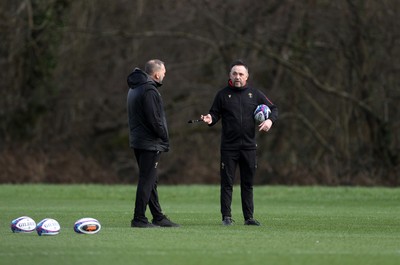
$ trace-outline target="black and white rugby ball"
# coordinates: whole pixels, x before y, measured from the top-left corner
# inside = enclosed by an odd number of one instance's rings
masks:
[[[59,234],[61,228],[60,227],[59,222],[54,219],[49,218],[45,218],[37,224],[36,229],[37,232],[39,236],[46,235],[55,235]]]
[[[101,225],[99,221],[93,218],[86,217],[88,218],[82,218],[76,221],[74,225],[74,231],[79,234],[95,234],[99,232],[101,228]]]
[[[11,225],[11,229],[13,233],[28,233],[33,232],[36,228],[36,222],[31,218],[27,216],[22,216],[12,220]]]

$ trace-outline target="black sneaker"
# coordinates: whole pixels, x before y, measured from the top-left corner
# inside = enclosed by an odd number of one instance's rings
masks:
[[[140,228],[158,228],[159,226],[153,224],[148,222],[135,220],[132,220],[131,223],[131,227]]]
[[[245,220],[244,225],[260,226],[261,224],[256,220],[252,218]]]
[[[162,219],[158,220],[153,219],[152,221],[152,225],[153,224],[157,226],[164,227],[179,227],[180,225],[176,223],[173,222],[166,217],[168,216],[164,216]]]
[[[227,216],[224,216],[222,221],[222,225],[227,226],[233,225],[234,221],[231,217]]]

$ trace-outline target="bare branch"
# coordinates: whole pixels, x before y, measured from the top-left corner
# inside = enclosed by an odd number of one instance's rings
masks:
[[[197,41],[208,45],[214,48],[218,48],[222,43],[218,43],[214,40],[198,35],[187,32],[179,31],[147,31],[131,33],[121,30],[105,31],[101,31],[85,28],[76,28],[66,27],[65,30],[73,32],[78,33],[90,34],[103,37],[111,37],[113,36],[127,38],[148,38],[161,37],[178,38],[182,38]]]
[[[298,119],[312,132],[315,137],[325,149],[334,154],[337,155],[336,149],[331,145],[329,143],[323,136],[324,135],[320,134],[316,127],[311,123],[307,117],[299,113],[285,113],[280,115],[280,119],[291,118]]]

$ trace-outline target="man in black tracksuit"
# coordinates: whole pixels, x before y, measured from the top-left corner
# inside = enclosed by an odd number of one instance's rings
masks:
[[[232,225],[232,221],[231,209],[233,186],[235,176],[236,166],[239,165],[240,171],[240,178],[242,209],[245,222],[245,225],[261,225],[258,221],[253,218],[254,209],[253,198],[253,181],[257,165],[255,130],[256,123],[254,119],[254,111],[258,105],[263,104],[267,105],[270,109],[271,113],[268,119],[259,125],[259,131],[268,131],[277,119],[278,113],[277,107],[260,91],[247,85],[248,73],[248,67],[241,61],[236,61],[231,65],[229,85],[217,93],[211,108],[209,114],[200,116],[203,121],[212,126],[222,119],[221,154],[221,166],[220,170],[221,178],[221,192],[220,196],[222,220],[224,225]]]
[[[158,179],[157,172],[157,167],[161,153],[169,151],[169,139],[167,125],[162,98],[158,90],[161,85],[166,72],[165,66],[162,61],[155,59],[146,63],[144,72],[137,67],[127,78],[129,89],[127,97],[127,102],[130,146],[133,150],[139,167],[139,177],[136,196],[134,215],[131,223],[131,227],[149,228],[162,226],[163,227],[175,227],[179,226],[168,219],[162,212],[158,197],[157,186]],[[147,205],[149,205],[150,210],[153,217],[152,223],[149,222],[145,215]]]

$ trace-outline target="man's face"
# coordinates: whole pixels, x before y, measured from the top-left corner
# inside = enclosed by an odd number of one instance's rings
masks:
[[[248,77],[249,76],[248,73],[247,69],[242,65],[235,65],[237,66],[233,66],[230,72],[230,79],[234,87],[243,87],[246,85]]]

